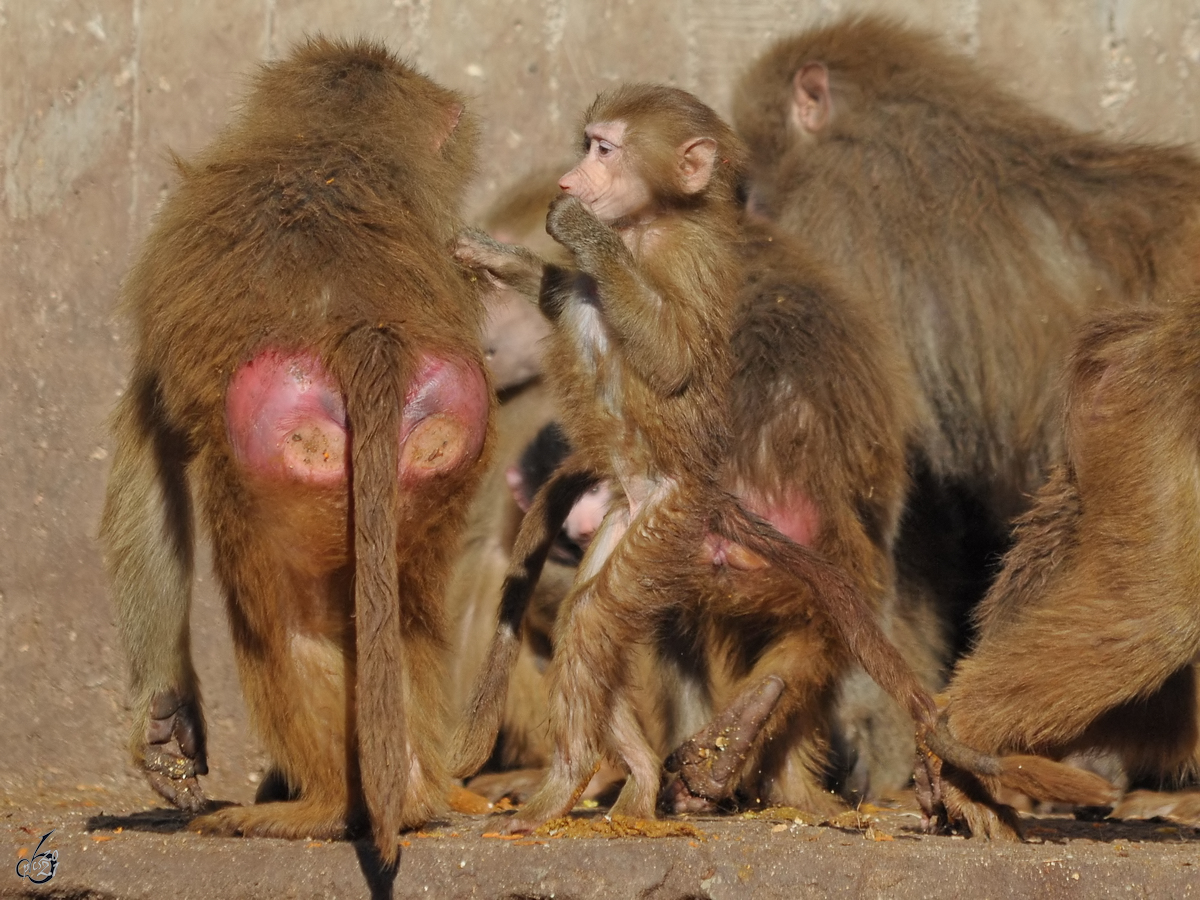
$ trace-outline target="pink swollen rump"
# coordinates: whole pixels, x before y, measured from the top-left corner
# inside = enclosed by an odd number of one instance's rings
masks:
[[[330,485],[344,483],[348,477],[347,418],[342,394],[314,353],[266,349],[238,369],[230,381],[226,398],[227,428],[237,461],[248,471],[271,480]],[[451,471],[464,462],[475,462],[482,449],[487,427],[488,397],[486,380],[478,366],[467,360],[421,353],[415,375],[407,387],[398,438],[400,447],[398,479],[408,484]]]

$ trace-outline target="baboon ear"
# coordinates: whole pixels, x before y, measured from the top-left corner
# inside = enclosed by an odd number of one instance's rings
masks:
[[[717,142],[711,138],[700,138],[685,143],[679,147],[679,164],[682,190],[687,194],[695,194],[707,187],[715,168],[717,152]]]
[[[833,112],[828,70],[823,63],[811,62],[801,67],[793,77],[792,94],[792,120],[799,128],[814,134],[824,129],[829,124]]]
[[[459,103],[453,103],[445,109],[441,126],[435,133],[435,149],[440,150],[457,128],[464,112],[464,106]]]

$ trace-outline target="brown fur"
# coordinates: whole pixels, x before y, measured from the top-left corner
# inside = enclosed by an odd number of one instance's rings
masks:
[[[634,86],[600,99],[588,116],[588,158],[562,180],[610,218],[612,229],[570,193],[552,206],[547,229],[576,256],[578,274],[550,266],[543,280],[541,307],[555,326],[546,362],[575,453],[539,494],[521,526],[502,602],[501,622],[458,737],[455,771],[467,774],[485,758],[496,732],[508,670],[515,655],[523,605],[570,503],[599,475],[612,482],[617,499],[596,536],[556,625],[555,655],[551,663],[551,728],[557,749],[547,780],[509,828],[523,831],[569,808],[607,749],[621,759],[631,776],[614,810],[644,816],[653,812],[660,768],[636,721],[628,690],[628,646],[661,626],[698,586],[710,533],[765,560],[810,587],[847,649],[909,712],[938,753],[966,760],[965,749],[933,732],[933,703],[877,626],[875,613],[844,572],[810,550],[786,540],[770,524],[749,513],[716,482],[728,444],[727,389],[733,365],[729,342],[739,264],[734,255],[739,223],[732,201],[733,174],[725,175],[720,166],[738,159],[736,144],[716,116],[680,91]],[[532,261],[528,253],[465,238],[459,255],[495,275],[517,271]],[[659,190],[661,182],[676,177],[688,185],[688,154],[699,144],[710,143],[712,166],[699,189]],[[660,171],[652,172],[640,142],[651,131],[678,151],[657,156]],[[750,685],[751,694],[763,691],[770,679]],[[600,162],[610,151],[618,162]],[[833,650],[815,657],[837,658]]]
[[[447,784],[443,756],[444,583],[479,465],[474,458],[410,491],[397,485],[399,413],[418,350],[447,354],[481,367],[482,304],[447,252],[459,224],[456,211],[473,162],[475,133],[460,100],[369,42],[343,43],[317,38],[261,70],[237,121],[193,162],[180,165],[181,182],[164,207],[122,292],[138,336],[133,375],[114,422],[117,447],[102,525],[115,604],[130,661],[137,718],[133,740],[135,760],[144,765],[163,753],[145,742],[177,737],[181,753],[167,777],[151,772],[151,780],[171,800],[196,809],[204,800],[192,776],[206,772],[200,699],[188,643],[193,491],[212,542],[215,569],[225,592],[240,674],[252,721],[295,802],[222,810],[193,823],[205,831],[292,837],[341,835],[367,811],[382,858],[395,861],[397,829],[418,826],[444,805]],[[352,432],[352,488],[269,484],[248,475],[235,459],[226,428],[226,385],[233,372],[265,346],[311,349],[341,387]]]
[[[1200,165],[1188,150],[1105,139],[1069,128],[1003,91],[972,62],[948,50],[935,38],[878,16],[856,17],[782,40],[753,64],[734,93],[734,122],[749,148],[751,207],[777,221],[845,279],[850,292],[864,296],[907,353],[901,383],[918,405],[912,461],[924,489],[900,535],[901,618],[921,619],[930,597],[949,627],[973,592],[978,565],[967,556],[962,575],[948,564],[965,553],[939,533],[965,527],[987,547],[997,545],[1002,524],[1025,507],[1027,497],[1062,451],[1054,410],[1058,402],[1058,375],[1076,328],[1088,311],[1104,304],[1140,305],[1189,276],[1196,257],[1186,235],[1197,220]],[[928,519],[927,510],[949,499],[964,512],[962,520]]]
[[[846,569],[874,610],[890,616],[894,590],[891,549],[907,484],[904,453],[912,412],[894,388],[899,361],[879,327],[810,260],[798,243],[768,226],[748,223],[739,246],[745,275],[737,298],[731,348],[736,365],[730,386],[731,443],[720,473],[720,483],[738,496],[781,509],[810,501],[822,519],[813,546]],[[730,705],[740,684],[757,684],[763,673],[786,672],[787,687],[743,773],[734,772],[723,790],[803,808],[830,812],[837,802],[821,788],[828,769],[827,720],[834,687],[848,660],[818,603],[788,575],[773,570],[739,571],[715,568],[713,578],[699,579],[704,614],[681,611],[676,627],[665,629],[658,641],[673,679],[664,699],[666,716],[654,714],[658,704],[646,697],[635,704],[641,720],[668,725],[668,736],[654,735],[650,745],[668,751],[700,729],[714,712]],[[556,613],[564,567],[550,562],[541,577],[523,628],[522,649],[511,676],[497,752],[507,765],[544,765],[535,753],[522,754],[531,720],[545,727],[544,678],[525,658],[532,646],[550,646],[543,620]],[[482,598],[470,625],[479,625],[484,605],[495,606],[495,598]],[[474,667],[482,656],[473,654],[462,663]],[[475,558],[467,569],[478,574],[482,564]],[[489,777],[490,791],[504,780]],[[491,568],[497,594],[500,576]],[[922,670],[923,684],[935,677]]]
[[[1034,508],[1018,522],[1016,543],[997,582],[979,609],[980,640],[974,652],[960,662],[946,693],[948,724],[958,737],[985,750],[1031,752],[1056,756],[1092,749],[1117,751],[1131,776],[1194,781],[1200,774],[1200,703],[1196,668],[1200,652],[1200,572],[1195,561],[1200,557],[1200,344],[1200,293],[1158,308],[1097,316],[1085,329],[1068,368],[1065,417],[1066,459],[1036,497]],[[949,816],[978,835],[1009,838],[1017,833],[1012,815],[957,772],[946,789]],[[1165,802],[1135,795],[1115,813],[1135,815],[1145,808],[1186,820],[1197,801],[1194,792]]]
[[[907,486],[905,448],[914,413],[895,386],[901,364],[878,327],[797,242],[767,225],[747,224],[741,246],[745,277],[738,297],[731,346],[735,367],[728,394],[732,437],[719,476],[723,486],[756,508],[787,509],[810,503],[821,520],[810,546],[844,570],[877,616],[889,616],[895,590],[891,551]],[[716,708],[730,703],[729,686],[757,683],[766,672],[781,675],[786,687],[744,771],[740,792],[749,798],[829,812],[835,801],[822,787],[829,770],[829,717],[837,685],[852,664],[818,599],[784,572],[770,567],[744,571],[718,568],[703,586],[712,651],[707,657],[717,679]]]
[[[488,316],[485,334],[485,351],[495,387],[502,397],[535,380],[541,371],[541,346],[549,331],[549,325],[534,304],[529,303],[519,291],[497,282],[486,298]],[[563,169],[536,168],[512,184],[484,213],[481,220],[482,228],[498,241],[525,246],[545,259],[566,262],[566,257],[545,231],[546,209],[559,191],[556,177]]]

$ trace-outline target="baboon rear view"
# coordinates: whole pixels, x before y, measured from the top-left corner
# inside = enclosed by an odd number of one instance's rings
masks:
[[[443,757],[444,584],[471,490],[483,463],[491,400],[480,347],[482,308],[478,292],[450,256],[462,192],[473,166],[475,129],[460,99],[371,43],[317,39],[261,69],[237,120],[196,160],[179,164],[180,184],[167,201],[122,291],[137,339],[133,374],[114,421],[117,445],[102,525],[118,619],[130,660],[136,713],[133,754],[159,792],[187,810],[206,808],[196,776],[207,772],[204,726],[188,631],[195,495],[224,591],[248,712],[275,766],[259,799],[281,801],[219,810],[192,823],[204,831],[292,837],[341,835],[368,820],[383,860],[395,861],[397,829],[419,825],[443,805],[448,784]]]

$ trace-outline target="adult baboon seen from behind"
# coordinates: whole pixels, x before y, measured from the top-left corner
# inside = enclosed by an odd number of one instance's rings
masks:
[[[214,569],[223,588],[249,717],[273,762],[259,805],[212,810],[192,825],[206,832],[299,838],[343,836],[369,822],[380,855],[394,863],[398,829],[419,826],[444,806],[449,785],[444,760],[445,583],[472,489],[484,464],[491,398],[480,345],[483,311],[479,291],[450,255],[461,196],[474,164],[475,128],[458,97],[394,58],[381,45],[316,38],[260,71],[238,119],[205,151],[180,167],[180,177],[122,290],[137,338],[133,375],[113,422],[117,445],[101,529],[135,696],[134,758],[163,797],[192,812],[207,808],[196,777],[207,772],[203,717],[189,640],[194,498],[213,546]]]
[[[1105,305],[1138,306],[1191,279],[1197,254],[1193,230],[1200,212],[1200,162],[1187,149],[1110,140],[1060,123],[999,88],[975,63],[945,48],[937,38],[883,18],[866,15],[781,40],[753,65],[735,89],[733,123],[749,147],[749,206],[796,236],[873,305],[906,351],[905,385],[918,405],[911,463],[923,489],[899,538],[902,598],[933,588],[951,606],[966,600],[979,574],[967,565],[968,590],[956,581],[963,573],[945,570],[945,553],[924,550],[929,543],[957,555],[964,548],[945,542],[938,504],[949,499],[953,511],[986,549],[1021,510],[1062,450],[1057,420],[1058,376],[1074,334],[1087,312]],[[880,788],[899,773],[875,773],[870,781]],[[941,615],[962,616],[957,607]]]

